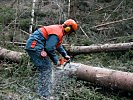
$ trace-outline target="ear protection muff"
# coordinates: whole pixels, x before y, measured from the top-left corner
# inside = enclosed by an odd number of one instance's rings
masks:
[[[71,28],[72,27],[66,27],[65,30],[66,32],[70,32]]]

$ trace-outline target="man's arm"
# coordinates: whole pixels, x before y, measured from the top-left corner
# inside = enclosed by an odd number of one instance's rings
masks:
[[[67,53],[61,44],[57,49],[57,50],[63,57],[67,56]]]
[[[56,54],[56,46],[58,42],[58,37],[55,35],[49,35],[45,45],[45,49],[48,54],[50,58],[53,62],[53,63],[57,65],[58,63],[58,56]]]
[[[68,56],[66,51],[65,50],[61,44],[57,49],[58,52],[67,60],[71,59],[70,58],[70,56]]]

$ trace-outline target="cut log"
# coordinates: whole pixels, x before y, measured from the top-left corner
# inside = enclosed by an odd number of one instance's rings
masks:
[[[132,91],[133,93],[133,73],[125,72],[114,70],[104,68],[94,67],[82,64],[75,63],[71,63],[66,65],[65,70],[70,76],[75,76],[80,79],[83,80],[99,84],[100,85],[111,88],[124,90],[128,91]]]
[[[84,46],[64,46],[67,51],[71,54],[86,54],[100,52],[105,52],[118,51],[122,51],[129,50],[133,49],[133,42],[128,42],[130,43],[122,43],[112,44],[108,44],[100,45],[102,44],[98,45]]]
[[[25,53],[18,52],[5,49],[5,48],[0,47],[0,58],[3,59],[8,59],[15,62],[19,62],[23,55],[25,55]]]

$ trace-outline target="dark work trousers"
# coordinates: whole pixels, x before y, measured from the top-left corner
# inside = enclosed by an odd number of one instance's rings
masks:
[[[45,58],[41,57],[40,52],[42,51],[38,51],[26,50],[32,61],[37,69],[38,75],[38,86],[37,84],[38,89],[37,90],[39,95],[45,97],[49,98],[51,96],[52,82],[52,66],[50,61],[48,57],[46,56]]]

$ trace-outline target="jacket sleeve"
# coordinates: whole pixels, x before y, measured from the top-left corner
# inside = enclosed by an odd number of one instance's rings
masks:
[[[64,58],[67,54],[67,53],[61,44],[57,49],[57,50]]]
[[[45,45],[45,49],[48,54],[48,55],[55,65],[56,64],[58,63],[58,56],[56,54],[56,46],[58,42],[58,37],[55,35],[49,35]]]

